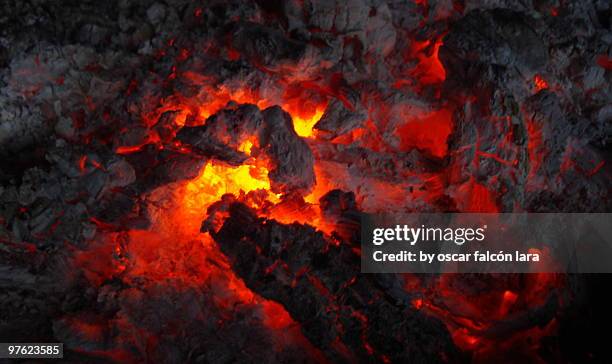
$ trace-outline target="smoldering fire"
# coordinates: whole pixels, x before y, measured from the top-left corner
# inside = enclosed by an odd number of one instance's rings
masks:
[[[609,168],[610,74],[610,13],[607,1],[451,1],[319,0],[289,1],[198,0],[0,1],[0,335],[1,342],[62,342],[70,362],[264,362],[427,362],[431,360],[497,362],[504,357],[539,363],[570,354],[571,362],[604,361],[589,344],[599,320],[576,314],[586,306],[572,291],[592,287],[587,278],[558,275],[360,275],[357,233],[360,213],[392,212],[610,211]]]

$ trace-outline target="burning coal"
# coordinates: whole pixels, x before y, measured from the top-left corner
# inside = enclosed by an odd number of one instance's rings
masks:
[[[592,304],[601,294],[600,278],[554,274],[460,275],[364,275],[359,272],[359,212],[489,212],[534,211],[609,212],[610,206],[611,35],[609,3],[542,1],[516,5],[501,1],[231,1],[57,2],[43,0],[0,4],[0,251],[0,341],[64,342],[66,357],[74,361],[143,362],[518,362],[601,362],[606,354],[593,336],[605,311]]]

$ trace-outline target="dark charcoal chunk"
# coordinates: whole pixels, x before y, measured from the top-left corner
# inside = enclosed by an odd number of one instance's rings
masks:
[[[306,48],[306,44],[288,38],[280,31],[253,23],[246,23],[240,25],[231,37],[234,39],[233,45],[238,51],[253,62],[273,69],[286,63],[293,64],[297,63],[304,55]]]
[[[286,193],[297,190],[308,191],[313,186],[315,181],[314,170],[314,159],[311,151],[307,144],[297,135],[294,129],[290,115],[285,112],[279,107],[272,107],[264,110],[263,114],[265,125],[265,129],[260,140],[260,144],[265,153],[269,156],[274,165],[270,171],[269,175],[271,182],[272,191],[276,193]]]
[[[507,10],[498,9],[489,11],[473,11],[456,23],[451,31],[444,41],[445,49],[462,59],[482,63],[491,64],[509,67],[514,66],[522,70],[536,71],[541,69],[546,63],[548,59],[547,50],[543,42],[524,20],[525,15]]]
[[[134,168],[137,182],[135,188],[140,194],[163,185],[173,182],[192,179],[196,177],[208,159],[197,156],[168,150],[160,151],[153,146],[146,146],[139,152],[127,155],[126,157]]]
[[[247,155],[237,150],[241,142],[245,140],[252,135],[257,135],[261,128],[262,122],[262,114],[256,106],[246,104],[234,108],[230,107],[220,111],[208,119],[205,125],[193,127],[185,127],[180,130],[177,135],[177,139],[183,143],[189,145],[194,152],[209,157],[219,159],[234,165],[240,165],[247,159]]]
[[[194,127],[185,127],[178,132],[177,139],[191,148],[194,152],[203,156],[224,161],[233,165],[240,165],[249,157],[238,149],[241,143],[251,137],[256,137],[258,141],[260,150],[268,157],[271,163],[269,175],[272,191],[276,193],[288,193],[298,191],[304,192],[310,190],[315,180],[313,167],[314,159],[311,151],[307,144],[298,136],[294,130],[291,117],[279,107],[272,107],[260,112],[255,105],[243,105],[236,107],[229,107],[219,112],[208,119],[205,125]]]
[[[361,127],[367,118],[367,113],[362,110],[349,110],[344,104],[344,103],[338,100],[335,100],[330,103],[322,117],[315,126],[316,129],[329,132],[334,136],[343,134],[357,128]]]
[[[445,358],[450,362],[461,362],[447,330],[441,322],[421,314],[413,308],[399,304],[381,288],[375,276],[359,274],[360,270],[359,258],[347,244],[334,245],[326,240],[322,234],[311,227],[297,224],[287,225],[257,217],[252,210],[240,203],[232,203],[229,208],[229,217],[218,232],[211,233],[223,252],[229,257],[234,271],[244,279],[248,287],[265,297],[280,302],[288,311],[294,319],[302,323],[302,330],[312,343],[321,348],[331,360],[368,362],[386,358],[394,362],[430,362],[432,358]],[[326,200],[343,197],[333,193]]]

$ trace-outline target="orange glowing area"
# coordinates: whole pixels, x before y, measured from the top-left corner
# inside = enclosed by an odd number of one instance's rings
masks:
[[[207,207],[213,203],[219,201],[224,194],[232,194],[236,196],[256,190],[262,190],[267,191],[269,200],[278,202],[279,196],[269,192],[270,188],[270,182],[268,178],[268,172],[265,167],[250,165],[231,166],[209,162],[204,167],[198,177],[186,184],[184,198],[184,206],[187,211],[199,211],[204,214]],[[244,143],[242,148],[250,150],[252,143]]]
[[[252,148],[254,144],[251,140],[248,139],[241,143],[238,149],[240,151],[248,155],[251,155]]]
[[[259,168],[249,165],[242,165],[235,167],[220,165],[222,164],[209,163],[204,167],[202,172],[199,177],[192,181],[187,186],[187,191],[190,196],[197,196],[203,194],[201,193],[212,195],[214,199],[211,203],[217,201],[223,194],[228,193],[239,194],[240,191],[247,192],[259,189],[269,190],[270,184],[266,177],[261,179],[253,177],[254,175],[261,176],[267,176],[267,172],[254,174],[251,170]]]
[[[185,282],[218,284],[223,287],[216,290],[220,305],[236,302],[251,302],[254,298],[254,294],[244,286],[243,282],[235,276],[229,267],[229,264],[219,250],[209,234],[200,232],[201,223],[206,217],[208,208],[225,194],[229,193],[238,196],[257,190],[267,191],[270,187],[266,168],[246,164],[236,167],[219,163],[208,162],[197,177],[192,180],[162,187],[152,192],[148,198],[152,224],[147,231],[131,230],[128,235],[126,248],[130,263],[125,276],[125,280],[138,279],[143,276],[156,281],[168,280]],[[268,199],[277,201],[277,196],[267,192]]]
[[[204,102],[198,105],[198,116],[201,120],[205,120],[212,115],[224,108],[228,102],[235,102],[239,104],[253,104],[262,109],[272,106],[271,102],[265,98],[260,96],[259,92],[255,90],[250,90],[246,88],[239,88],[235,90],[232,90],[222,86],[221,87],[215,88],[209,87],[207,91],[211,97]]]
[[[548,82],[543,78],[539,75],[535,75],[534,78],[534,83],[536,91],[538,92],[542,90],[550,88],[549,87]]]
[[[314,127],[323,115],[327,107],[327,102],[308,99],[307,96],[302,95],[301,97],[295,97],[284,101],[281,106],[283,110],[290,114],[293,122],[294,129],[299,136],[307,138],[314,137],[315,135]]]
[[[314,133],[313,127],[321,118],[325,110],[321,108],[317,108],[314,114],[309,117],[304,117],[296,115],[297,116],[292,116],[294,128],[297,134],[302,137],[313,137]]]
[[[259,91],[244,89],[231,90],[225,87],[212,88],[206,87],[207,96],[200,103],[196,104],[189,100],[169,98],[163,106],[145,116],[145,123],[152,125],[154,120],[158,119],[161,114],[168,111],[176,111],[175,123],[179,126],[184,126],[189,116],[196,117],[190,124],[201,125],[211,116],[221,110],[230,102],[241,104],[253,104],[262,110],[271,106],[278,105],[291,116],[296,133],[302,137],[314,137],[314,126],[321,118],[327,106],[326,102],[318,103],[297,98],[288,100],[278,99],[269,99],[260,95]],[[196,77],[194,74],[189,77]]]
[[[221,200],[224,194],[232,194],[237,197],[243,197],[250,192],[262,193],[270,203],[279,203],[279,196],[269,192],[270,186],[266,167],[246,164],[235,166],[210,161],[204,165],[197,177],[192,180],[164,186],[153,191],[147,196],[152,225],[146,230],[132,230],[125,232],[106,234],[104,243],[97,249],[80,254],[78,261],[88,266],[88,279],[98,284],[115,276],[121,276],[123,281],[130,283],[146,281],[175,287],[206,286],[214,292],[214,301],[218,308],[232,310],[236,305],[245,304],[262,305],[262,322],[271,330],[295,330],[296,324],[282,306],[262,298],[253,293],[231,269],[229,263],[209,234],[200,232],[201,223],[206,218],[208,208],[214,203]],[[240,145],[240,149],[248,155],[255,144],[249,138]],[[298,330],[290,334],[300,340],[304,340]]]

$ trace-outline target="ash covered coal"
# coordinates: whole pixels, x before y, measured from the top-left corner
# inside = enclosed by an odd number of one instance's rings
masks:
[[[361,361],[495,360],[573,362],[603,361],[607,354],[593,335],[606,311],[588,303],[601,298],[600,278],[557,276],[361,276],[355,271],[358,258],[352,251],[358,212],[433,211],[539,211],[608,212],[610,208],[611,42],[610,4],[604,1],[345,1],[84,1],[8,0],[0,6],[0,341],[64,341],[69,360],[113,362],[317,362],[351,358]],[[264,238],[274,230],[286,241],[282,244]],[[279,262],[268,274],[262,271],[274,257]],[[328,263],[335,253],[342,265]],[[238,235],[249,239],[249,244],[237,243]],[[329,249],[326,257],[314,249]]]

